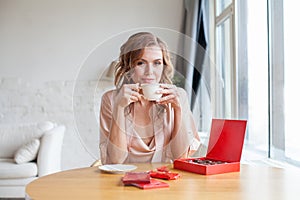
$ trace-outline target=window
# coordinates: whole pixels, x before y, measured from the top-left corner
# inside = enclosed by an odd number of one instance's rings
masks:
[[[300,99],[297,94],[298,88],[297,80],[300,69],[297,65],[297,50],[300,45],[299,36],[300,32],[294,28],[297,23],[297,7],[290,1],[279,1],[257,0],[246,1],[224,0],[216,0],[210,3],[214,8],[214,27],[211,36],[215,40],[210,43],[214,53],[212,57],[216,64],[212,89],[214,97],[212,102],[214,110],[213,117],[232,118],[246,118],[248,123],[244,149],[246,153],[246,159],[256,159],[270,158],[291,163],[300,166],[300,153],[298,128],[298,116],[300,112]]]
[[[232,92],[231,88],[232,84],[231,81],[233,79],[232,74],[232,60],[231,62],[232,53],[230,29],[231,25],[230,18],[227,18],[223,23],[217,26],[216,35],[216,58],[217,58],[216,62],[216,66],[218,74],[216,74],[220,77],[220,81],[216,82],[218,83],[217,88],[219,88],[217,91],[216,97],[219,101],[219,103],[216,116],[224,118],[230,118],[232,113],[232,103],[231,105],[232,99]]]
[[[299,165],[300,159],[300,147],[299,143],[300,139],[299,129],[298,122],[299,124],[300,104],[300,100],[299,95],[296,94],[299,89],[299,85],[297,82],[299,78],[300,71],[300,67],[298,65],[299,54],[297,49],[299,48],[300,44],[299,36],[300,32],[295,26],[298,22],[297,18],[298,10],[293,1],[283,1],[283,9],[284,40],[284,104],[285,122],[284,126],[285,138],[285,156],[287,160],[294,163]]]
[[[232,5],[232,0],[217,0],[216,3],[216,15],[219,16],[225,9],[226,8],[231,5]]]
[[[234,54],[235,56],[234,47],[234,11],[233,4],[228,1],[215,1],[220,14],[216,16],[215,24],[216,22],[215,43],[216,46],[215,51],[216,64],[215,77],[215,94],[216,103],[215,105],[216,109],[214,113],[214,117],[223,118],[236,118],[236,92],[235,88],[236,84],[235,82],[236,78],[235,73]]]
[[[248,87],[248,130],[246,144],[249,149],[253,153],[250,155],[255,155],[253,159],[267,158],[268,154],[269,128],[269,97],[268,63],[268,38],[267,5],[267,0],[252,0],[247,3],[248,22],[247,20],[247,43]]]

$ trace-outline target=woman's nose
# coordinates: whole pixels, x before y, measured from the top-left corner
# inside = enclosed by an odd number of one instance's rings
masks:
[[[145,71],[145,74],[149,75],[153,74],[153,68],[154,70],[153,65],[154,64],[149,63],[149,65],[148,63]]]

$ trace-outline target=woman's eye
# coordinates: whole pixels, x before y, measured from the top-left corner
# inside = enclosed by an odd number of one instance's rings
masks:
[[[137,61],[137,66],[143,66],[145,63],[141,61],[139,61],[138,63]]]
[[[156,66],[160,66],[162,63],[159,61],[158,61],[154,63]]]

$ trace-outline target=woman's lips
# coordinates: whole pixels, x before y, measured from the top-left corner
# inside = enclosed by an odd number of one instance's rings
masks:
[[[154,83],[155,81],[155,79],[142,79],[142,82],[145,83]]]

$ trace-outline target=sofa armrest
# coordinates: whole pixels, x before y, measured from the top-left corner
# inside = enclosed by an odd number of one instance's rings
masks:
[[[42,176],[60,171],[61,169],[61,153],[63,141],[65,130],[65,126],[62,125],[55,127],[52,129],[45,132],[41,138],[40,148],[39,151],[37,159],[38,171],[38,176]]]

